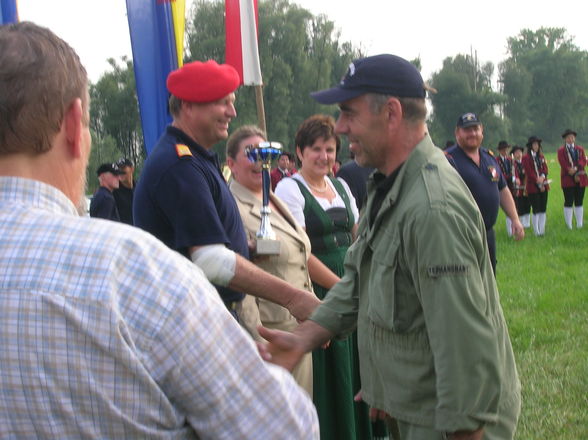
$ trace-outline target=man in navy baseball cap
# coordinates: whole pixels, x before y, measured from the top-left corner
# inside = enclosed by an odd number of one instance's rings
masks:
[[[340,111],[335,132],[347,136],[358,164],[377,168],[368,181],[368,198],[354,243],[347,254],[343,279],[334,286],[311,316],[290,334],[262,328],[258,333],[268,341],[272,361],[291,369],[302,354],[320,346],[330,339],[347,336],[357,328],[362,397],[369,405],[388,414],[393,435],[406,440],[429,439],[509,439],[513,437],[520,409],[520,388],[513,355],[486,244],[484,222],[475,201],[464,182],[429,136],[426,121],[426,87],[418,70],[408,61],[393,55],[379,55],[353,61],[338,86],[311,94],[321,104],[338,104]]]

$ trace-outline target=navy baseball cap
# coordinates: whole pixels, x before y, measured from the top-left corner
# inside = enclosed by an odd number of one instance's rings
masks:
[[[426,88],[421,75],[414,65],[400,57],[388,54],[374,56],[358,59],[352,62],[338,86],[328,89],[311,93],[311,97],[322,104],[332,104],[346,101],[367,93],[373,93],[403,97],[426,98]]]
[[[134,167],[134,165],[132,161],[130,159],[126,158],[121,158],[116,162],[116,166],[120,169],[124,168],[125,167]]]
[[[104,163],[99,166],[97,170],[97,175],[99,176],[104,173],[109,172],[115,175],[121,175],[125,173],[119,169],[117,165],[112,163]]]
[[[458,119],[456,125],[458,127],[465,128],[476,125],[480,125],[482,124],[476,114],[469,112],[468,113],[462,114]]]

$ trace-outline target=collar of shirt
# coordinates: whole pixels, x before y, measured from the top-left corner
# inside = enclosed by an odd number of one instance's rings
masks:
[[[373,223],[380,209],[384,199],[392,187],[403,165],[402,164],[388,176],[376,171],[373,176],[373,180],[375,185],[375,193],[370,212],[370,226],[373,226]]]
[[[200,145],[188,135],[180,129],[171,125],[167,127],[167,132],[172,135],[176,137],[180,140],[187,146],[188,146],[193,153],[213,161],[216,161],[217,155],[213,150],[208,150]]]
[[[26,178],[10,176],[0,176],[0,205],[14,204],[27,205],[43,209],[58,214],[69,214],[77,216],[77,211],[72,201],[67,198],[64,193],[52,186],[42,182]]]

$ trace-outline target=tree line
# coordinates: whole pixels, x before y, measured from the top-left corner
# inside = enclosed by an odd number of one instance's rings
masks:
[[[440,70],[424,80],[438,92],[430,95],[429,131],[435,143],[440,146],[452,139],[456,120],[461,113],[472,111],[478,114],[485,126],[485,147],[494,148],[501,139],[524,146],[529,136],[536,135],[543,139],[546,151],[554,150],[561,142],[560,134],[568,127],[578,131],[580,142],[588,126],[588,53],[578,47],[563,28],[541,28],[534,30],[525,29],[507,40],[507,58],[496,66],[490,62],[480,62],[475,53],[446,57]],[[340,41],[340,33],[326,15],[315,15],[290,0],[261,0],[259,4],[259,45],[267,128],[270,139],[282,142],[287,150],[294,151],[293,140],[297,127],[306,117],[319,112],[335,115],[338,108],[321,106],[309,97],[310,92],[329,87],[338,82],[352,60],[365,55],[349,41]],[[90,85],[93,150],[89,168],[89,180],[91,188],[96,185],[94,172],[99,163],[115,160],[122,156],[131,158],[136,164],[139,172],[144,158],[144,152],[132,61],[124,57],[119,60],[109,59],[112,70],[104,73],[96,83]],[[213,59],[220,63],[224,62],[224,0],[200,0],[192,6],[186,26],[186,45],[185,62]],[[237,116],[231,125],[232,129],[257,122],[254,92],[252,87],[241,87],[236,93]],[[347,158],[348,151],[345,144],[339,158],[344,162]],[[214,148],[224,159],[224,142]],[[416,58],[413,62],[419,69],[422,61]],[[494,77],[498,77],[498,87],[492,84]]]

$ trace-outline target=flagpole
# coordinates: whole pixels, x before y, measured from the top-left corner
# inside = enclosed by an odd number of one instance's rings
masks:
[[[262,84],[254,86],[256,102],[257,113],[258,121],[258,127],[267,135],[266,123],[264,106]]]

